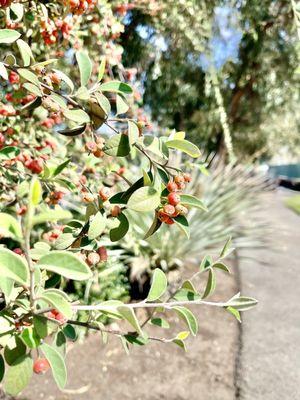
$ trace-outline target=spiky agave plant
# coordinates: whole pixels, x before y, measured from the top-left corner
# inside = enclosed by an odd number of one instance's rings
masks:
[[[179,268],[187,262],[197,262],[205,252],[221,246],[228,237],[232,237],[234,247],[238,250],[246,247],[255,248],[266,245],[267,231],[268,227],[265,223],[261,214],[264,194],[272,189],[270,182],[252,166],[235,165],[220,165],[211,167],[209,175],[201,174],[198,169],[194,169],[191,182],[188,189],[189,193],[201,198],[208,211],[196,212],[191,210],[188,217],[190,226],[190,240],[175,226],[170,229],[163,227],[155,234],[148,239],[138,240],[148,228],[151,217],[146,214],[143,219],[136,220],[131,231],[122,244],[128,255],[127,260],[131,267],[131,278],[140,279],[143,274],[155,267],[159,266],[165,270],[171,270],[175,268]],[[132,219],[137,218],[131,214]]]

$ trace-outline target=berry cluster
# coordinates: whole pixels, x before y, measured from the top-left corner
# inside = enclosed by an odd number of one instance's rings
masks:
[[[180,193],[185,187],[186,183],[191,181],[191,178],[189,174],[179,175],[175,176],[173,181],[170,181],[167,185],[167,189],[169,193],[167,197],[167,202],[158,212],[158,217],[160,221],[169,225],[173,224],[174,222],[173,218],[177,217],[179,215],[187,215],[188,209],[179,202],[181,202]]]
[[[41,21],[41,34],[46,45],[51,45],[57,43],[59,38],[65,39],[69,39],[71,32],[73,28],[72,18],[68,16],[64,20],[58,19],[54,21],[49,18],[43,18]]]
[[[100,246],[96,251],[92,251],[87,254],[85,252],[79,253],[79,257],[91,267],[92,267],[100,263],[101,262],[107,262],[108,257],[107,250],[105,246]]]
[[[85,148],[88,152],[92,153],[95,157],[100,158],[104,156],[104,154],[103,149],[105,144],[105,140],[101,137],[98,137],[94,140],[96,141],[90,141],[85,144]]]
[[[97,0],[66,0],[65,3],[66,5],[70,7],[70,11],[74,14],[77,15],[81,15],[86,12],[92,10],[95,6],[97,2]]]

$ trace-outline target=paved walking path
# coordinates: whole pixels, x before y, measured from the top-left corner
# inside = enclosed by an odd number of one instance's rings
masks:
[[[243,255],[257,258],[258,262],[252,259],[241,259],[240,264],[242,293],[256,297],[259,301],[258,308],[244,314],[242,327],[240,363],[238,374],[238,387],[237,398],[241,400],[300,400],[300,217],[284,206],[283,201],[291,192],[278,191],[267,199],[265,216],[274,229],[271,237],[275,251],[266,250],[254,251],[249,251]]]

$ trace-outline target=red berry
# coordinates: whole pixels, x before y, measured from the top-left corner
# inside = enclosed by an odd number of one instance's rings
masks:
[[[178,192],[179,191],[180,191],[184,190],[185,186],[185,183],[183,182],[179,182],[181,183],[177,183]]]
[[[164,221],[166,224],[170,225],[174,224],[174,220],[172,218],[168,217],[168,219]]]
[[[188,209],[184,206],[180,204],[177,204],[175,208],[176,212],[181,215],[187,215],[188,211]]]
[[[97,150],[97,146],[96,142],[92,141],[90,141],[86,143],[85,146],[86,150],[90,152],[95,152]]]
[[[108,258],[107,251],[106,247],[104,246],[102,246],[98,248],[97,252],[100,256],[100,260],[103,262],[106,262]]]
[[[100,255],[98,253],[94,252],[92,253],[90,253],[87,258],[87,263],[91,266],[93,266],[99,263],[100,261]]]
[[[11,71],[9,75],[9,82],[12,84],[19,83],[20,78],[18,74],[16,72],[12,71]]]
[[[117,205],[115,205],[111,210],[111,216],[113,217],[117,217],[121,212],[121,208]]]
[[[186,173],[183,174],[184,181],[188,183],[189,181],[190,183],[192,179],[190,174]]]
[[[39,358],[34,362],[33,369],[34,373],[39,374],[43,374],[45,373],[49,370],[50,366],[50,365],[47,359],[43,358]]]
[[[182,175],[178,175],[174,177],[174,180],[176,184],[184,183],[185,181],[184,177]]]
[[[166,204],[163,209],[164,213],[168,215],[169,216],[174,216],[175,212],[176,214],[175,208],[174,206],[170,204]]]
[[[20,248],[17,248],[13,249],[13,252],[19,255],[22,255],[23,253],[22,249]]]
[[[178,188],[175,182],[171,181],[169,182],[168,182],[167,186],[167,190],[170,192],[175,192],[179,189]]]
[[[55,321],[56,319],[61,325],[66,323],[67,322],[67,318],[61,313],[57,313],[55,317]]]
[[[102,187],[99,191],[99,195],[102,200],[103,202],[104,200],[104,202],[108,200],[111,194],[111,192],[109,188],[107,187]]]
[[[175,206],[180,203],[180,197],[177,193],[173,192],[170,192],[168,196],[168,200],[169,204],[173,205],[174,206]]]
[[[34,173],[38,174],[42,172],[43,170],[43,164],[41,159],[32,159],[27,165],[26,163],[26,167],[32,171]]]
[[[123,175],[125,173],[126,169],[123,165],[122,167],[119,168],[118,173],[119,175]]]

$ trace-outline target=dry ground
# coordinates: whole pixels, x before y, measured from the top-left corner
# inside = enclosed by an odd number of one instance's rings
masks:
[[[21,400],[78,400],[86,399],[93,400],[99,399],[112,400],[160,400],[164,399],[173,400],[235,400],[235,361],[238,333],[237,322],[223,310],[209,308],[200,306],[195,312],[198,316],[200,332],[196,338],[189,339],[187,354],[172,344],[152,343],[144,347],[135,347],[129,356],[125,354],[117,338],[112,337],[107,345],[103,346],[98,334],[93,334],[82,344],[73,346],[68,352],[67,361],[69,375],[67,391],[63,393],[57,390],[49,372],[44,376],[35,376],[30,386],[21,396]],[[228,277],[220,272],[218,282],[217,298],[222,299],[228,298],[237,291],[234,276]],[[175,320],[177,331],[184,329],[181,321]],[[157,327],[152,329],[157,333]]]

